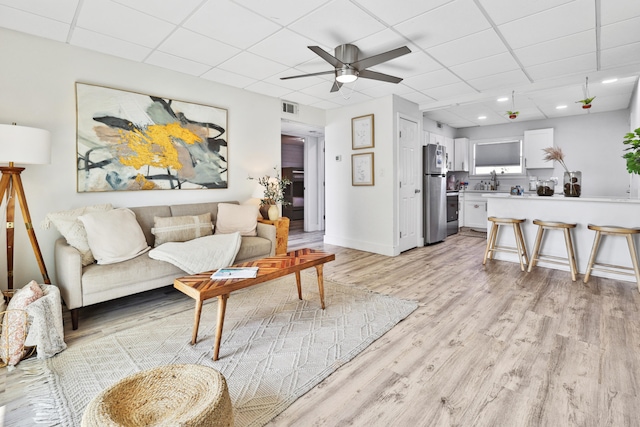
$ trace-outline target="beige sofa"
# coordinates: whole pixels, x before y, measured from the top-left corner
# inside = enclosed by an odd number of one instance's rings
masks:
[[[93,264],[83,267],[80,252],[68,244],[63,237],[55,242],[55,258],[56,284],[66,305],[71,311],[72,325],[74,330],[78,328],[78,312],[79,308],[165,286],[172,285],[175,278],[187,275],[184,271],[170,263],[150,258],[148,252],[127,261],[103,265]],[[134,212],[149,245],[154,247],[154,236],[151,231],[154,225],[154,217],[197,215],[210,212],[213,225],[217,220],[218,202],[190,204],[137,207],[129,208]],[[253,260],[274,255],[276,246],[276,226],[257,222],[257,236],[243,236],[240,248],[235,259],[235,263]],[[223,202],[236,204],[238,202]]]

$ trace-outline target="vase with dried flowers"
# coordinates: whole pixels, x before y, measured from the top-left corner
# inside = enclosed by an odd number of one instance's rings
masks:
[[[582,177],[580,171],[569,171],[564,161],[564,155],[560,147],[548,147],[543,149],[545,155],[543,159],[547,161],[557,161],[564,169],[563,189],[565,197],[579,197],[581,194],[581,187]]]
[[[289,179],[281,177],[280,171],[274,166],[275,176],[266,175],[258,178],[248,177],[251,180],[256,180],[261,188],[262,196],[260,199],[260,212],[263,218],[275,220],[280,215],[276,205],[286,206],[290,204],[285,198],[285,188],[292,183]]]

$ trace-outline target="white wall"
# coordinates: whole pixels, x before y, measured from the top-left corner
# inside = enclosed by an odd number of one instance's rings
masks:
[[[326,140],[325,144],[326,156],[326,208],[325,243],[333,244],[392,256],[398,254],[397,184],[398,180],[396,171],[397,157],[397,130],[399,114],[412,117],[420,125],[421,118],[417,105],[396,96],[389,96],[383,98],[327,111]],[[375,140],[373,149],[352,150],[351,137],[351,118],[374,113],[374,130]],[[374,152],[374,186],[352,186],[351,154]],[[342,160],[336,160],[336,156],[340,156]]]
[[[630,123],[629,132],[635,131],[635,129],[640,128],[640,81],[636,81],[636,83],[632,97],[630,105]],[[631,174],[631,195],[635,197],[640,197],[640,175],[636,174]]]
[[[203,201],[248,200],[256,184],[246,179],[249,175],[258,176],[269,172],[280,163],[280,131],[281,105],[278,99],[261,95],[153,66],[130,61],[8,30],[0,29],[0,56],[2,63],[0,70],[0,123],[6,124],[15,122],[19,125],[48,129],[52,136],[52,161],[50,165],[30,165],[22,175],[33,224],[50,276],[55,283],[53,252],[54,240],[60,236],[55,229],[42,230],[39,225],[47,213],[98,203],[111,203],[116,206],[132,206],[187,203]],[[75,82],[83,82],[219,107],[228,109],[229,172],[229,189],[204,190],[171,190],[140,192],[76,193],[76,119]],[[14,287],[21,287],[33,278],[41,283],[41,276],[18,208],[16,214],[16,226],[14,276]],[[6,288],[6,256],[0,257],[0,287]],[[6,247],[4,227],[2,227],[0,246]],[[311,110],[307,115],[318,122],[317,113]],[[5,218],[3,204],[0,219]]]
[[[629,182],[629,175],[626,170],[622,141],[629,128],[629,110],[595,113],[546,120],[515,122],[508,124],[458,129],[455,137],[467,137],[471,140],[517,136],[523,136],[525,130],[548,128],[554,128],[554,137],[555,145],[561,148],[565,156],[565,162],[570,170],[582,171],[584,196],[628,196]],[[543,177],[556,176],[562,180],[564,169],[556,163],[553,171],[543,169],[533,170],[531,174]]]

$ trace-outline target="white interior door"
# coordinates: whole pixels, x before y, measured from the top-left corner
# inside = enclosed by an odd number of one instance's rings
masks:
[[[419,218],[421,196],[420,191],[420,160],[418,126],[417,122],[400,117],[399,122],[399,163],[398,167],[400,179],[399,200],[399,247],[401,252],[418,246]]]

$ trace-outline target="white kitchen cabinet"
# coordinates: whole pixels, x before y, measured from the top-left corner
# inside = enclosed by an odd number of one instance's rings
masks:
[[[465,193],[466,192],[462,191],[459,194],[458,219],[459,227],[464,227],[466,226],[464,220],[464,213]]]
[[[464,226],[480,230],[486,230],[487,226],[487,201],[480,194],[476,195],[472,195],[466,192],[465,197],[463,212],[464,210]]]
[[[549,147],[554,146],[553,129],[552,127],[547,129],[540,129],[524,131],[524,165],[525,169],[553,169],[555,163],[553,162],[543,160],[544,154],[543,149]]]
[[[454,141],[454,158],[453,171],[469,171],[469,138],[456,138]]]
[[[455,170],[454,168],[455,148],[454,143],[454,139],[448,137],[444,137],[444,144],[446,152],[445,153],[447,161],[446,162],[446,168],[448,171]]]

